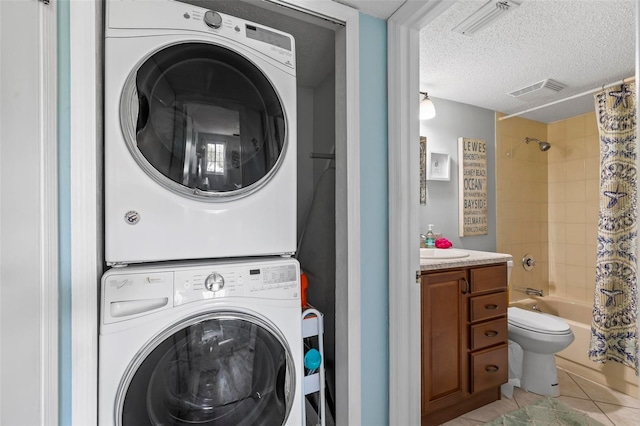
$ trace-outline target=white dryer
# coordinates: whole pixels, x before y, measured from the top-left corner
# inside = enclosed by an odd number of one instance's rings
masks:
[[[212,425],[220,426],[277,425],[300,426],[302,422],[302,343],[299,266],[295,259],[272,258],[228,262],[170,263],[144,267],[140,265],[110,269],[102,279],[101,319],[99,341],[99,426]]]
[[[296,250],[296,91],[295,43],[292,35],[228,15],[172,0],[119,0],[106,2],[104,86],[105,122],[105,258],[108,265],[155,261],[291,254]]]

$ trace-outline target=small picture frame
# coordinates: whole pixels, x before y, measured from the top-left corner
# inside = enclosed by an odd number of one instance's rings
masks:
[[[435,152],[428,152],[427,169],[427,180],[446,181],[450,181],[450,158],[448,154]]]
[[[420,205],[426,205],[427,200],[426,181],[426,157],[427,147],[426,149],[427,140],[425,136],[420,136]]]

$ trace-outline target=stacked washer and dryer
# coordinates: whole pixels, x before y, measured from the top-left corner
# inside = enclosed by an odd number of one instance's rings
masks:
[[[104,79],[105,125],[105,261],[110,268],[102,278],[99,348],[99,426],[124,426],[206,424],[225,425],[303,425],[301,308],[298,261],[291,257],[296,248],[296,76],[295,43],[291,35],[251,22],[173,0],[115,0],[106,2]]]

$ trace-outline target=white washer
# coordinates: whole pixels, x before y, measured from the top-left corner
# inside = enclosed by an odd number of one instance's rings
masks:
[[[101,322],[99,340],[99,426],[185,425],[189,424],[218,425],[282,425],[297,426],[302,424],[302,343],[299,266],[295,259],[271,258],[228,262],[169,263],[143,267],[139,265],[110,269],[102,278]]]
[[[106,2],[105,57],[105,258],[108,265],[155,261],[292,254],[296,248],[296,90],[295,41],[291,35],[231,16],[172,0],[121,0]]]

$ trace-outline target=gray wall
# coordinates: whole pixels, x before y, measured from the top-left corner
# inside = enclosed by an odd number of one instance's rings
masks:
[[[314,100],[313,89],[301,87],[297,87],[297,198],[297,235],[299,239],[304,227],[312,200],[314,188],[313,172],[314,160],[310,158],[310,154],[313,150],[314,118]]]
[[[436,117],[430,120],[421,121],[420,134],[427,137],[427,150],[448,154],[451,158],[450,173],[450,181],[439,181],[427,180],[427,206],[420,206],[420,231],[425,234],[429,224],[434,224],[434,232],[442,234],[453,243],[453,247],[477,250],[496,251],[496,202],[495,143],[495,113],[489,110],[442,99],[432,98],[436,111]],[[458,226],[458,137],[482,139],[487,141],[488,227],[488,235],[459,237]]]
[[[329,164],[335,165],[334,161],[322,159],[314,159],[310,157],[311,153],[331,153],[335,145],[335,74],[330,74],[315,88],[297,87],[297,112],[298,116],[297,153],[298,162],[297,167],[297,234],[299,240],[304,230],[315,190],[319,177]]]
[[[336,140],[335,135],[335,74],[333,73],[327,76],[314,90],[313,94],[314,98],[313,113],[314,113],[313,142],[313,149],[315,153],[324,154],[328,154],[332,153],[335,147]],[[323,171],[327,168],[327,164],[336,165],[328,160],[320,159],[315,159],[313,163],[314,189]]]

